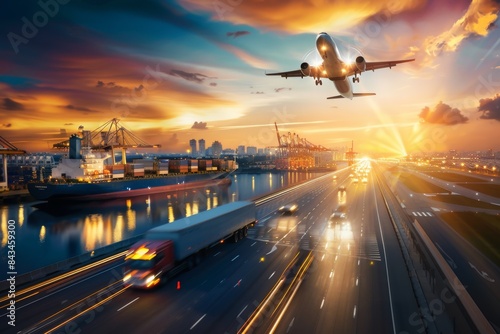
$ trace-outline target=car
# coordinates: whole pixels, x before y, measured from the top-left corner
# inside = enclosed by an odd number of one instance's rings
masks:
[[[343,212],[342,212],[337,211],[333,212],[329,219],[332,222],[344,221],[347,218],[345,213]]]
[[[346,187],[344,186],[339,186],[338,191],[341,192],[345,192],[346,191]]]
[[[357,178],[353,178],[353,183],[358,183],[359,179]]]
[[[362,177],[362,182],[365,183],[369,182],[368,181],[368,180],[365,176],[363,179]]]
[[[298,205],[296,204],[289,204],[287,205],[281,206],[278,211],[283,214],[291,214],[295,213],[298,209]]]

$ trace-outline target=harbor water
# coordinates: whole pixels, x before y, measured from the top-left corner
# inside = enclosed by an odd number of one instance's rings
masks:
[[[277,173],[235,174],[231,176],[231,185],[220,187],[210,187],[145,196],[74,204],[63,204],[40,202],[34,202],[10,204],[0,204],[0,254],[4,270],[0,272],[0,280],[6,280],[7,264],[9,259],[8,229],[15,225],[15,262],[18,275],[130,238],[139,235],[156,226],[172,222],[177,219],[190,216],[226,203],[241,200],[248,200],[321,175],[317,173],[291,172]]]

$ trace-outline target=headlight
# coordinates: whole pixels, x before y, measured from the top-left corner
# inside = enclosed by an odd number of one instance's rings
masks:
[[[132,276],[130,275],[132,274],[127,274],[123,279],[124,282],[128,281]]]
[[[146,280],[146,284],[148,284],[152,282],[155,278],[155,277],[156,276],[153,275],[149,276]]]

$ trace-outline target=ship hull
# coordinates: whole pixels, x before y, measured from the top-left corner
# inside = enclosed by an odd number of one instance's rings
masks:
[[[206,186],[211,186],[227,184],[231,182],[229,178],[223,176],[227,173],[220,173],[216,174],[188,174],[176,176],[171,175],[162,177],[140,178],[113,180],[100,182],[84,183],[70,183],[38,182],[28,183],[28,189],[31,195],[37,200],[50,201],[87,201],[113,199],[146,195],[172,191],[186,190]]]

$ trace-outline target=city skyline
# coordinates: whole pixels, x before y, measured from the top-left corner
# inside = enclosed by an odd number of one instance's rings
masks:
[[[264,147],[277,145],[274,121],[283,132],[294,132],[316,144],[331,148],[346,146],[354,139],[357,151],[404,155],[410,153],[456,150],[463,151],[500,150],[496,134],[500,128],[500,98],[498,91],[500,72],[500,34],[497,26],[500,3],[491,0],[457,1],[363,1],[362,10],[350,4],[321,4],[293,1],[284,4],[272,1],[255,5],[247,0],[219,7],[199,0],[123,2],[119,5],[48,0],[6,5],[0,16],[3,41],[0,46],[0,135],[19,148],[29,151],[45,151],[77,131],[79,124],[93,130],[111,118],[119,118],[129,129],[148,142],[162,144],[162,151],[187,152],[190,138],[203,138],[209,143],[219,139],[227,147],[249,146]],[[265,72],[288,70],[299,67],[314,47],[315,35],[321,31],[328,32],[348,58],[352,58],[362,52],[367,61],[415,57],[415,63],[363,74],[354,88],[356,92],[376,92],[377,96],[341,101],[325,100],[336,91],[330,81],[316,88],[312,79],[266,77]],[[271,17],[266,13],[277,11],[285,14]]]

